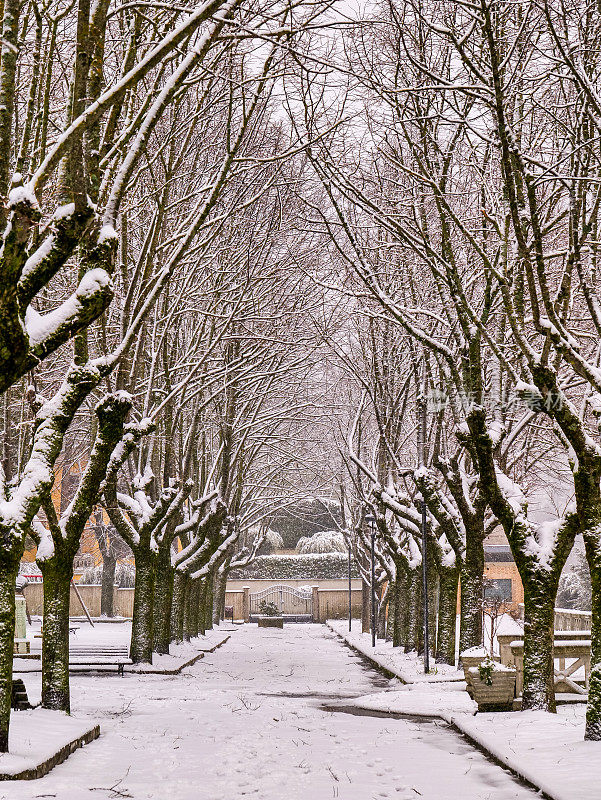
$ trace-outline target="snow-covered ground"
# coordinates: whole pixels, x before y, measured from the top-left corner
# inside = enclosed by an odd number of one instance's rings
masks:
[[[597,800],[601,795],[601,765],[598,742],[583,742],[586,707],[584,703],[559,706],[557,715],[540,712],[483,713],[475,715],[477,707],[464,690],[465,682],[435,680],[417,672],[423,668],[422,660],[413,655],[394,650],[386,642],[378,642],[376,648],[372,649],[370,635],[361,633],[358,624],[349,635],[348,624],[330,621],[329,625],[354,647],[378,664],[401,676],[406,684],[385,692],[376,692],[347,701],[348,705],[360,712],[369,711],[442,720],[457,728],[496,759],[539,788],[552,800]],[[507,616],[498,633],[517,633],[521,629]]]
[[[147,800],[235,800],[252,796],[264,800],[369,800],[383,798],[440,800],[459,797],[468,800],[525,800],[536,795],[516,782],[507,772],[490,762],[444,724],[374,716],[348,706],[355,697],[400,687],[372,670],[323,625],[287,625],[282,631],[247,625],[233,633],[227,644],[176,676],[118,675],[74,675],[73,680],[73,708],[76,715],[101,721],[102,736],[38,781],[0,784],[0,799],[21,800],[53,796],[61,800],[106,800],[119,797]],[[25,675],[28,686],[40,675]]]
[[[459,670],[447,664],[436,664],[435,659],[431,657],[430,662],[430,674],[424,674],[423,659],[414,653],[405,654],[400,648],[394,648],[391,642],[377,639],[375,648],[372,647],[371,636],[361,632],[361,620],[352,620],[352,631],[348,630],[348,621],[334,620],[327,621],[328,627],[340,636],[354,648],[363,653],[382,667],[398,676],[403,683],[412,683],[431,682],[464,681],[464,674],[463,669]]]

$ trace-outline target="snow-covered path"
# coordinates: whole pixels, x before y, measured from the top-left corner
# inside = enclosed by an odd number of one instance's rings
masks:
[[[442,800],[525,800],[536,796],[442,725],[352,714],[327,709],[345,698],[386,689],[389,683],[369,668],[322,625],[289,625],[282,631],[245,626],[234,633],[228,644],[176,677],[140,676],[76,676],[73,680],[73,712],[86,713],[101,720],[102,738],[76,753],[40,781],[0,784],[0,799],[21,800],[45,797],[60,800],[106,800],[117,797],[138,800],[228,800],[251,797],[263,800],[369,800],[383,798]]]

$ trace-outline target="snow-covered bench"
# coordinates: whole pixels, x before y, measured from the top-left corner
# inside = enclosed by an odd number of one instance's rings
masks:
[[[129,657],[128,648],[126,645],[70,645],[69,662],[70,666],[84,667],[109,666],[117,666],[119,675],[123,676],[124,672],[124,665],[133,663]]]
[[[555,638],[553,651],[554,661],[558,661],[558,666],[554,666],[554,683],[556,692],[565,692],[577,694],[588,694],[591,664],[591,639],[559,639]],[[510,647],[517,671],[516,695],[520,697],[523,687],[523,661],[524,641],[519,639],[511,642]],[[577,683],[572,676],[582,668],[584,675],[584,687]],[[566,665],[568,658],[571,663]]]

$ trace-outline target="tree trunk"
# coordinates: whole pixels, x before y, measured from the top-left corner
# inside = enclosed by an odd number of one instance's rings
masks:
[[[371,630],[370,619],[370,606],[371,600],[369,583],[362,579],[362,613],[361,617],[362,623],[362,633],[367,633]]]
[[[195,579],[192,583],[190,594],[190,616],[189,614],[190,629],[189,633],[191,638],[196,638],[199,634],[201,622],[200,595],[199,587],[200,581]]]
[[[396,580],[389,585],[388,600],[388,605],[386,617],[385,641],[393,642],[394,634],[395,606],[396,602]]]
[[[215,594],[213,614],[213,620],[214,624],[219,624],[224,619],[225,613],[225,600],[226,592],[227,576],[220,572],[215,579]]]
[[[524,584],[524,665],[523,669],[524,681],[522,700],[522,710],[533,709],[555,711],[553,648],[554,628],[554,611],[555,593],[544,583],[535,580]]]
[[[458,578],[458,572],[457,568],[442,567],[439,574],[439,605],[436,655],[436,660],[451,665],[455,665],[456,621]]]
[[[204,631],[213,629],[213,616],[214,590],[214,580],[211,575],[206,581],[206,590],[205,601],[203,605],[204,619]]]
[[[437,622],[439,595],[439,577],[434,558],[431,552],[429,551],[427,576],[428,580],[428,622],[429,644],[429,650],[430,654],[434,654],[436,650]]]
[[[584,533],[587,557],[591,576],[592,592],[591,665],[588,699],[586,717],[585,740],[601,741],[601,544],[598,531],[593,529]]]
[[[173,570],[171,566],[171,557],[169,548],[160,552],[156,562],[155,573],[153,617],[154,615],[153,628],[154,651],[160,654],[169,654],[171,613],[173,594]]]
[[[421,567],[411,570],[409,581],[408,636],[407,649],[421,652],[423,648],[423,617],[422,594],[422,584]]]
[[[43,578],[43,627],[42,650],[42,707],[70,713],[69,662],[69,619],[70,585],[72,574],[72,558],[61,559],[57,552],[50,560],[41,563]]]
[[[397,568],[397,576],[395,581],[394,592],[395,597],[394,604],[393,637],[392,641],[393,647],[399,647],[403,646],[406,640],[405,638],[407,633],[405,628],[407,603],[405,588],[406,580],[406,575]]]
[[[183,641],[184,634],[183,630],[184,620],[184,607],[185,601],[187,576],[176,570],[174,575],[173,592],[171,615],[171,640],[175,643],[179,643]]]
[[[481,646],[483,642],[482,615],[483,581],[485,563],[483,542],[481,537],[471,536],[468,530],[466,538],[466,548],[465,559],[461,573],[461,604],[460,641],[460,653],[469,648]]]
[[[14,640],[15,620],[15,582],[18,571],[19,560],[5,556],[0,562],[0,752],[8,752],[8,746],[11,704]]]
[[[135,578],[134,601],[130,653],[130,657],[134,663],[152,663],[153,635],[153,606],[154,584],[154,556],[146,547],[134,550],[136,573]]]
[[[102,579],[101,592],[101,615],[110,618],[114,617],[114,592],[116,565],[117,561],[113,555],[108,554],[103,557]]]
[[[190,641],[191,622],[190,618],[192,603],[192,597],[194,593],[194,581],[188,579],[184,586],[184,602],[183,625],[183,641]]]

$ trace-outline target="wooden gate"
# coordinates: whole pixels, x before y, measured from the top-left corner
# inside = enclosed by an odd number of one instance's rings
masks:
[[[312,591],[285,585],[275,585],[249,595],[250,611],[250,621],[256,621],[256,616],[261,614],[260,606],[262,602],[273,603],[288,622],[313,622],[313,610]]]

